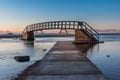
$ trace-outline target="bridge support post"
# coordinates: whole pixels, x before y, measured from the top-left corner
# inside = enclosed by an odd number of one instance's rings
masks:
[[[30,41],[34,40],[34,32],[32,31],[30,32],[26,32],[22,35],[21,39],[23,40],[27,40]]]
[[[91,38],[85,34],[82,30],[82,29],[78,30],[75,30],[75,40],[76,42],[85,41],[91,41]]]

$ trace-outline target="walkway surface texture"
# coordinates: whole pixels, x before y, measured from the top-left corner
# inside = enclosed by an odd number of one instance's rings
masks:
[[[71,43],[73,42],[57,42],[54,47],[50,50],[43,60],[36,66],[33,69],[29,74],[25,80],[107,80],[106,78],[96,66],[85,56],[78,50],[74,44]]]

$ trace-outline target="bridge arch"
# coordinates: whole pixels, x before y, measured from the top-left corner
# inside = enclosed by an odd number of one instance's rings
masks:
[[[67,31],[68,29],[75,30],[75,40],[78,41],[86,41],[84,40],[93,41],[98,41],[99,39],[99,35],[96,30],[95,30],[89,25],[85,22],[81,21],[52,21],[48,22],[45,22],[37,23],[26,26],[24,30],[23,31],[21,38],[21,39],[26,40],[34,40],[34,31],[51,30],[49,29],[60,29],[60,34],[62,30],[66,30]]]

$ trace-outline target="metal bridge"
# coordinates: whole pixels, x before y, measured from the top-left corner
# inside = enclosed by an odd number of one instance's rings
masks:
[[[34,35],[34,31],[39,31],[44,32],[42,30],[58,29],[60,29],[60,33],[59,31],[60,34],[62,30],[64,30],[68,33],[67,29],[68,31],[68,29],[75,30],[80,30],[89,36],[90,37],[95,39],[93,40],[99,40],[99,35],[97,31],[95,30],[89,25],[85,22],[81,21],[51,21],[49,22],[45,22],[32,24],[27,26],[26,27],[23,32],[22,35],[22,39],[24,39],[25,34],[28,33],[33,33]]]

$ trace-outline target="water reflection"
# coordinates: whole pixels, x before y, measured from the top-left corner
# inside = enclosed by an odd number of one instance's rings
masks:
[[[0,41],[0,80],[12,80],[12,77],[16,77],[17,75],[18,74],[25,69],[30,65],[37,61],[42,59],[55,43],[55,42],[50,43],[48,42],[43,43],[39,41],[38,42],[34,41],[23,41],[19,40],[7,39],[3,39],[1,40]],[[19,61],[28,61],[26,62],[17,62]],[[47,49],[43,51],[42,51],[43,49]],[[23,59],[23,57],[24,57],[26,58]],[[15,59],[16,57],[17,61]],[[21,58],[22,57],[22,60]]]
[[[49,37],[51,38],[45,37],[47,38],[36,38],[36,40],[34,42],[30,41],[31,42],[19,40],[13,40],[12,38],[8,39],[3,39],[5,38],[0,39],[0,80],[10,80],[12,76],[15,76],[22,71],[27,67],[35,62],[35,61],[40,60],[41,60],[55,43],[57,41],[73,41],[74,39],[74,37]],[[76,45],[80,51],[86,55],[103,73],[110,79],[108,80],[120,80],[120,35],[101,35],[100,38],[101,41],[105,41],[105,43],[103,44],[93,44],[95,45],[87,44],[82,44]],[[30,61],[28,62],[21,63],[17,62],[14,60],[14,56],[30,56]],[[106,56],[109,55],[109,57]]]
[[[93,50],[93,47],[97,44],[76,44],[76,46],[81,52],[86,54],[87,56],[87,51],[90,50],[92,54]]]
[[[34,47],[34,41],[24,41],[23,44],[27,47]]]
[[[93,45],[87,44],[82,44],[78,45],[79,50],[85,54],[89,59],[90,60],[102,71],[105,76],[106,74],[106,77],[110,80],[120,80],[120,66],[119,68],[120,64],[120,53],[119,55],[120,51],[120,42],[106,42],[104,43],[97,44]],[[83,47],[85,48],[82,48]]]

